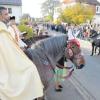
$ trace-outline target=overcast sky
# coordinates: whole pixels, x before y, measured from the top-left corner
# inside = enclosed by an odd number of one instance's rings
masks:
[[[24,13],[28,13],[33,17],[40,17],[41,16],[41,12],[40,14],[41,10],[40,7],[41,9],[41,4],[46,0],[22,0],[22,12]]]
[[[40,10],[41,6],[41,4],[46,0],[22,0],[22,12],[24,13],[28,13],[33,17],[40,17],[41,15],[41,8]],[[99,1],[100,1],[100,0],[97,0]]]

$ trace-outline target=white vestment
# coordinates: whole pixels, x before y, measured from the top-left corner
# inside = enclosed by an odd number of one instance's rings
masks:
[[[3,100],[33,100],[35,98],[43,96],[43,86],[39,76],[39,74],[37,70],[35,65],[31,61],[24,53],[19,47],[14,40],[11,35],[7,30],[7,28],[5,24],[1,22],[0,23],[0,99]]]

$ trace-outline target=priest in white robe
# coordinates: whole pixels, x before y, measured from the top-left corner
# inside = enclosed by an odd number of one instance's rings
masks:
[[[7,21],[8,17],[7,9],[3,7],[0,7],[0,99],[3,100],[32,100],[39,97],[43,96],[43,86],[37,70],[35,65],[31,61],[24,53],[20,48],[12,37],[10,33],[8,32],[6,24],[3,24]]]

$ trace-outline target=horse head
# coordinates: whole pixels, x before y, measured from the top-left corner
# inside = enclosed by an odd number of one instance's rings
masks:
[[[83,56],[81,52],[80,45],[79,41],[75,39],[71,40],[67,43],[65,50],[65,54],[66,58],[71,60],[74,65],[75,65],[76,69],[82,69],[84,67],[85,63],[84,57]]]

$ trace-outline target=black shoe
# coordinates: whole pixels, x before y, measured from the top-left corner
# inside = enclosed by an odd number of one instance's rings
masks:
[[[59,85],[59,88],[63,88],[63,86],[61,85]]]
[[[60,88],[54,90],[57,92],[61,92],[63,90]]]

